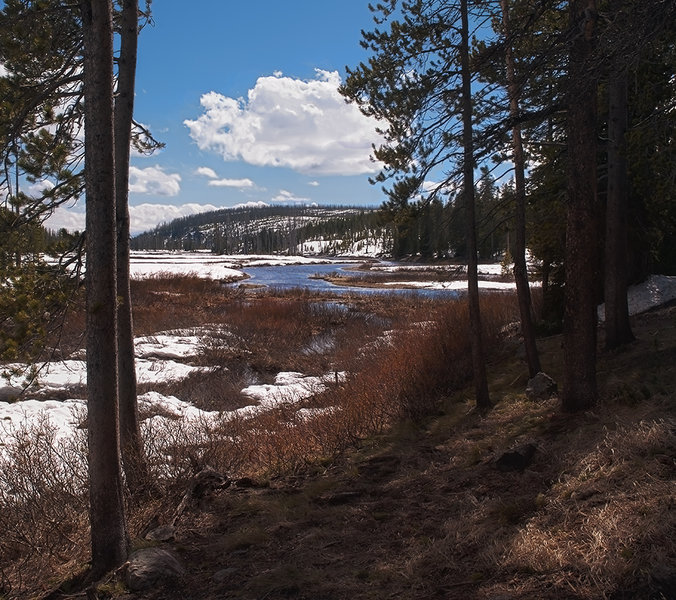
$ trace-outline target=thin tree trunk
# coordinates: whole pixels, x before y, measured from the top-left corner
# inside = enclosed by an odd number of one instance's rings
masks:
[[[118,66],[118,85],[115,103],[115,145],[116,191],[117,255],[118,337],[119,414],[122,456],[127,484],[131,490],[137,489],[145,478],[147,470],[138,418],[137,395],[129,264],[130,254],[130,222],[128,201],[129,168],[131,131],[133,114],[138,32],[138,0],[123,0],[121,16],[121,45]]]
[[[541,371],[541,367],[537,348],[530,290],[527,272],[526,255],[526,221],[525,212],[526,200],[525,177],[525,162],[522,141],[521,128],[518,121],[520,111],[519,102],[519,88],[516,81],[515,64],[510,41],[511,30],[510,26],[508,0],[501,0],[502,18],[507,42],[505,46],[505,57],[507,77],[507,87],[510,110],[510,116],[514,123],[512,130],[512,138],[513,158],[515,170],[515,192],[516,196],[515,219],[514,272],[520,314],[521,328],[530,378],[534,376]]]
[[[570,47],[567,126],[568,186],[565,263],[565,290],[563,340],[564,346],[564,387],[562,397],[562,408],[568,412],[583,410],[593,405],[597,399],[596,366],[597,319],[595,291],[598,278],[598,263],[597,250],[598,224],[596,160],[597,86],[592,60],[596,33],[596,0],[570,0],[571,30],[574,36]]]
[[[625,68],[619,67],[611,73],[608,85],[609,103],[608,130],[608,177],[606,221],[605,272],[605,347],[610,350],[634,340],[630,325],[627,296],[627,273],[628,269],[627,248],[627,216],[628,192],[627,165],[624,140],[628,122],[627,74]]]
[[[469,32],[467,0],[461,0],[462,39],[461,48],[463,140],[463,193],[465,201],[467,236],[468,268],[468,298],[473,371],[477,409],[486,410],[491,406],[487,382],[480,311],[478,279],[476,223],[473,170],[474,166],[472,116],[471,75],[469,63]]]
[[[128,545],[119,449],[117,381],[115,232],[115,195],[113,112],[113,38],[111,0],[81,0],[84,41],[85,180],[86,192],[86,276],[87,382],[91,539],[92,545],[92,576],[97,577],[123,563],[128,554]]]

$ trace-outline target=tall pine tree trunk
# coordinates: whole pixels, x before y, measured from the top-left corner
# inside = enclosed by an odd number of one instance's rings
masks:
[[[468,266],[468,298],[473,371],[477,409],[486,410],[491,406],[488,390],[480,310],[478,281],[477,244],[473,170],[474,166],[474,157],[472,115],[471,80],[469,57],[469,32],[467,0],[461,0],[461,49],[463,143],[463,192],[466,214]]]
[[[127,484],[131,490],[137,489],[147,475],[143,446],[138,419],[137,396],[129,264],[130,256],[130,222],[128,200],[130,145],[133,114],[138,32],[138,0],[123,0],[120,24],[121,45],[118,66],[118,84],[115,106],[116,221],[117,225],[117,284],[118,306],[118,356],[119,412],[122,456]]]
[[[605,262],[605,345],[608,350],[627,343],[634,339],[630,326],[627,296],[627,274],[628,270],[627,247],[628,224],[627,226],[628,192],[627,163],[624,143],[628,122],[627,74],[625,68],[617,65],[611,72],[608,84],[609,109],[608,122],[608,177],[606,219]]]
[[[526,200],[525,177],[525,163],[521,131],[521,127],[518,122],[520,112],[519,101],[519,89],[516,79],[516,72],[510,37],[511,33],[508,0],[501,0],[502,18],[506,38],[505,55],[510,116],[514,124],[512,128],[512,139],[513,159],[515,171],[515,192],[516,196],[515,219],[514,272],[520,314],[521,330],[524,342],[527,363],[530,377],[535,376],[541,369],[533,319],[530,289],[527,272],[526,255],[526,218],[525,214]]]
[[[82,17],[84,40],[85,179],[86,195],[86,295],[88,433],[89,451],[90,511],[92,554],[92,574],[97,577],[123,563],[127,556],[128,545],[119,448],[117,381],[115,219],[115,194],[113,108],[113,37],[111,0],[82,0],[80,4]]]
[[[568,163],[567,208],[565,263],[565,289],[563,334],[564,354],[564,366],[562,406],[565,411],[572,412],[589,408],[597,400],[596,362],[597,322],[595,289],[598,278],[598,224],[596,155],[597,95],[596,66],[593,62],[597,17],[595,0],[570,0],[570,29],[572,37],[570,45],[568,83],[567,142]]]

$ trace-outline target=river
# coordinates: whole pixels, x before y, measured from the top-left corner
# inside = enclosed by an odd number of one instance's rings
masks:
[[[331,264],[314,264],[246,267],[242,269],[250,278],[244,282],[240,281],[233,285],[245,283],[260,285],[280,289],[301,288],[317,292],[348,293],[361,293],[365,294],[382,293],[398,293],[419,294],[429,297],[451,297],[460,295],[457,290],[434,290],[422,289],[418,290],[409,288],[388,286],[384,288],[349,286],[336,285],[323,279],[310,278],[314,275],[327,275],[334,272],[339,272],[355,266],[356,262],[343,264],[333,263]],[[359,271],[350,271],[350,275],[359,275]]]

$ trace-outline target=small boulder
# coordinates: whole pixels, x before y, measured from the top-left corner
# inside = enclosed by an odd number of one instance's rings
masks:
[[[174,581],[185,574],[185,569],[174,554],[162,548],[145,548],[133,552],[128,561],[125,578],[126,585],[132,591],[142,591],[159,585],[163,585]]]
[[[539,372],[527,382],[526,394],[527,398],[532,401],[543,401],[548,399],[557,394],[557,385],[554,380],[543,372]]]
[[[495,467],[499,470],[504,472],[513,471],[522,471],[531,464],[537,448],[534,443],[528,443],[516,448],[501,455],[495,462]]]
[[[0,386],[0,401],[10,403],[16,401],[20,396],[22,392],[22,389],[12,386]]]

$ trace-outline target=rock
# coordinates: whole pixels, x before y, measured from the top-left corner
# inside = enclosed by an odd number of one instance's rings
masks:
[[[195,499],[199,499],[214,491],[227,488],[231,483],[230,479],[225,475],[221,474],[209,467],[205,467],[196,474],[193,479],[192,495]]]
[[[131,555],[127,564],[125,582],[130,591],[140,591],[171,582],[185,574],[185,569],[174,554],[162,548],[144,548],[136,551]]]
[[[12,386],[2,386],[0,389],[0,401],[10,403],[16,401],[22,393],[22,389]]]
[[[533,457],[537,449],[536,444],[528,443],[513,450],[506,452],[496,460],[495,465],[497,469],[504,472],[511,471],[522,471],[532,463]]]
[[[529,400],[534,401],[540,401],[547,400],[557,394],[557,385],[555,381],[543,372],[539,372],[527,382],[526,394]]]

